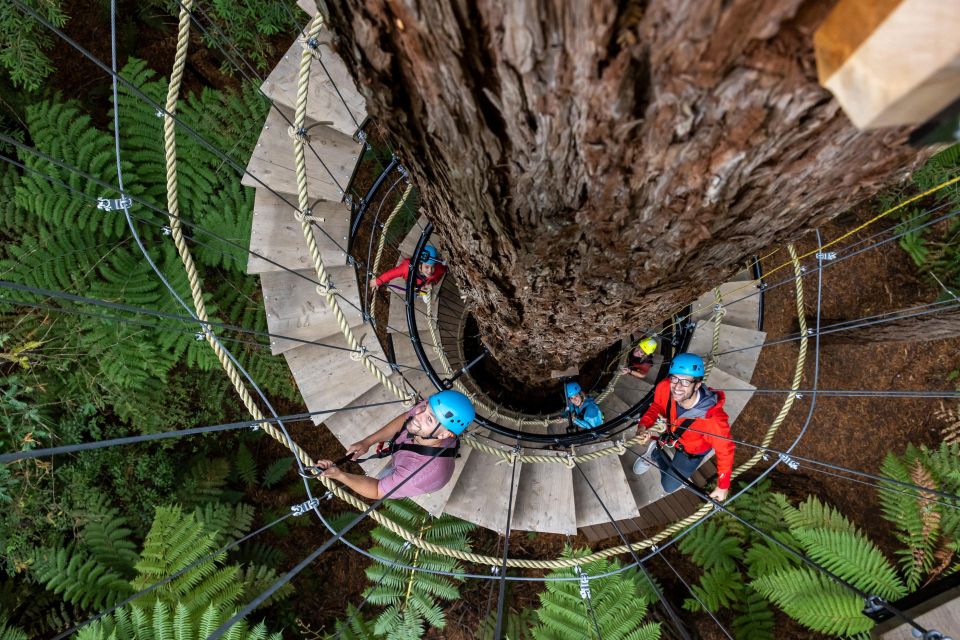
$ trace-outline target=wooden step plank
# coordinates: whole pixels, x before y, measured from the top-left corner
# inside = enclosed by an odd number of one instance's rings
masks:
[[[750,382],[762,348],[751,348],[764,344],[766,336],[765,332],[740,327],[721,322],[717,353],[723,354],[718,357],[718,365],[728,373],[744,381]],[[714,323],[708,320],[700,320],[697,325],[687,351],[708,357],[712,348]]]
[[[287,132],[294,113],[279,106],[269,111],[262,131],[241,182],[247,186],[262,188],[268,187],[280,193],[295,197],[298,193],[295,169],[293,142]],[[327,126],[320,125],[310,128],[310,146],[305,149],[309,197],[331,201],[341,201],[361,151],[361,145],[345,135]]]
[[[309,411],[336,409],[348,405],[380,382],[360,362],[352,360],[346,352],[326,348],[316,345],[306,345],[283,353]],[[354,327],[356,336],[378,356],[380,349],[367,326]],[[340,333],[325,338],[323,342],[336,346],[347,347],[346,339]],[[315,425],[330,419],[331,413],[313,417]]]
[[[639,379],[628,376],[622,376],[615,389],[616,395],[629,406],[632,406],[638,402],[653,388],[652,384],[644,379]]]
[[[608,421],[617,417],[629,409],[632,405],[623,400],[614,393],[610,393],[599,405],[604,417],[604,421]]]
[[[725,312],[722,322],[744,328],[756,330],[758,321],[759,303],[759,296],[756,287],[744,282],[733,281],[720,284],[721,297]],[[692,307],[692,319],[712,319],[715,302],[714,290],[710,290],[699,297]]]
[[[317,9],[316,0],[297,0],[297,5],[310,16],[315,16],[318,10]]]
[[[416,222],[401,242],[398,248],[402,258],[411,257],[414,250],[422,234],[422,231],[427,221],[425,216],[420,216]]]
[[[572,470],[563,464],[524,464],[522,468],[512,528],[520,530],[570,535],[576,535],[577,528],[573,484]],[[537,450],[537,454],[563,456],[564,452],[550,452]]]
[[[728,373],[719,367],[714,367],[706,381],[709,387],[725,390],[726,399],[724,408],[732,425],[743,410],[747,403],[753,395],[754,386]]]
[[[366,117],[365,100],[359,93],[341,58],[331,48],[332,35],[328,29],[322,29],[317,39],[320,43],[321,61],[314,59],[311,64],[307,96],[307,117],[316,122],[328,122],[330,127],[352,138]],[[268,98],[292,111],[296,109],[299,71],[304,44],[298,40],[294,42],[263,83],[260,89]]]
[[[509,463],[499,464],[500,458],[475,449],[471,454],[445,507],[445,512],[501,534],[505,533],[508,499],[511,493],[511,477],[512,467]],[[517,497],[517,488],[521,470],[517,468],[517,473],[513,474],[514,484],[513,499],[515,504]]]
[[[449,482],[442,488],[436,492],[424,494],[412,498],[416,503],[429,513],[435,517],[442,514],[451,494],[455,489],[461,475],[473,450],[469,447],[461,446],[459,457],[455,461],[454,471]]]
[[[614,520],[637,517],[638,511],[620,461],[620,456],[613,454],[579,464],[583,474],[574,469],[573,478],[577,527],[608,523],[610,519],[603,507],[610,512]],[[577,448],[577,452],[583,454],[613,446],[610,442]],[[583,475],[586,475],[603,504],[598,501]]]
[[[314,269],[300,223],[294,218],[294,209],[286,202],[263,188],[256,190],[249,249],[259,255],[248,254],[247,273],[259,273],[289,269]],[[324,218],[324,221],[314,225],[326,231],[326,235],[317,229],[313,232],[325,266],[338,266],[346,264],[347,256],[345,251],[350,222],[349,209],[342,203],[316,199],[312,205],[313,215]],[[287,197],[289,201],[295,205],[296,197]]]
[[[342,411],[322,419],[323,423],[345,448],[351,444],[364,438],[377,431],[393,418],[407,410],[400,402],[396,402],[396,396],[381,384],[375,384],[346,406],[351,407],[389,402],[389,404],[348,411]],[[400,375],[394,374],[389,377],[396,384],[401,384]]]
[[[635,474],[632,469],[636,456],[629,451],[619,458],[632,494],[634,503],[637,507],[642,509],[664,498],[667,494],[663,491],[660,479],[660,470],[654,466],[649,469],[644,473],[639,475]],[[714,454],[712,449],[700,464],[701,469],[713,458]],[[645,454],[647,445],[640,447],[632,447],[635,451]]]
[[[340,331],[340,326],[336,316],[314,284],[316,274],[311,271],[298,271],[307,279],[286,271],[264,273],[260,275],[268,327],[271,333],[307,340],[315,341]],[[343,297],[337,299],[345,316],[350,324],[362,324],[363,318],[361,313],[347,302],[360,306],[353,267],[346,266],[328,269],[327,272]],[[301,342],[279,338],[271,338],[271,352],[276,355],[305,345]]]

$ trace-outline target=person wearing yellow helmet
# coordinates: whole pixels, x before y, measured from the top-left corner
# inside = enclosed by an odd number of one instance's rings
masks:
[[[620,369],[622,374],[642,379],[648,374],[654,363],[653,356],[659,345],[656,336],[648,336],[641,340],[632,350],[626,366]]]

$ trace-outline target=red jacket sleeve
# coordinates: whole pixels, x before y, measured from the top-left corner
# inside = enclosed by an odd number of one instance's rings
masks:
[[[655,388],[653,401],[639,421],[639,425],[645,429],[649,429],[656,421],[659,416],[666,416],[669,399],[669,380],[664,380],[657,384]]]
[[[735,443],[730,439],[731,435],[728,419],[726,413],[721,411],[718,415],[710,416],[712,434],[703,436],[715,450],[718,475],[717,489],[729,489],[731,482],[731,475],[734,463]]]
[[[386,271],[376,278],[376,282],[377,286],[382,286],[395,279],[401,278],[406,279],[408,274],[410,263],[410,259],[406,258],[399,263],[399,265],[390,270]]]

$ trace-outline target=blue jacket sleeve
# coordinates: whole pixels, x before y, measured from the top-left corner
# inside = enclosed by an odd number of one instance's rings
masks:
[[[603,424],[604,421],[602,412],[592,399],[586,402],[583,412],[583,418],[574,420],[580,427],[589,429],[597,427]]]

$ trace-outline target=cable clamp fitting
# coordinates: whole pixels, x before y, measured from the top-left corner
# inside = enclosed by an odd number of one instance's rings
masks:
[[[291,511],[293,512],[293,516],[297,517],[301,516],[319,506],[319,498],[313,498],[302,503],[291,506]]]
[[[104,211],[112,211],[130,208],[133,204],[131,198],[123,194],[119,199],[110,199],[103,197],[97,198],[97,209]]]
[[[361,345],[359,348],[350,355],[350,359],[354,361],[360,361],[368,357],[369,350],[364,346]]]
[[[168,226],[164,225],[161,229],[163,235],[166,236],[170,236],[172,233],[172,229]]]
[[[828,252],[819,252],[814,255],[818,261],[831,261],[837,259],[837,253],[833,251]]]
[[[408,408],[412,407],[416,404],[418,396],[416,392],[411,392],[401,401],[401,405]]]
[[[864,602],[863,614],[874,619],[879,614],[886,610],[886,601],[882,598],[875,595],[865,597]]]
[[[159,109],[155,109],[155,117],[163,119],[166,115],[166,114],[163,110]]]
[[[779,460],[788,466],[792,470],[797,470],[800,466],[798,462],[786,453],[779,453],[778,456]]]
[[[625,443],[623,439],[619,439],[615,441],[613,448],[618,456],[622,456],[627,450]]]
[[[398,172],[408,181],[409,181],[409,172],[407,168],[403,165],[398,163],[397,168]]]
[[[585,600],[590,599],[591,595],[589,577],[585,572],[583,572],[579,565],[574,567],[575,572],[579,577],[579,585],[580,597]]]
[[[212,338],[214,334],[213,334],[212,330],[208,327],[203,327],[202,330],[195,333],[195,341],[201,341],[207,339]]]

